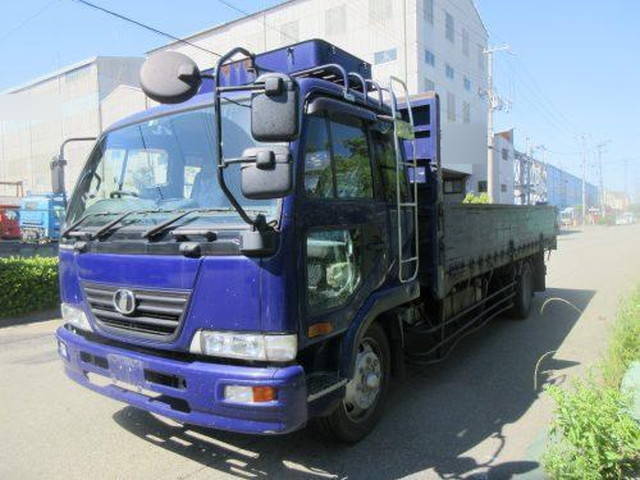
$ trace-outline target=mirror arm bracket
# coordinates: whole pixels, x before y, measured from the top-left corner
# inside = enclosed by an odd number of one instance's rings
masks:
[[[236,210],[244,222],[255,228],[257,227],[257,219],[251,219],[229,189],[224,178],[224,162],[222,140],[222,124],[221,113],[220,84],[220,74],[223,64],[232,57],[238,54],[242,54],[251,59],[252,64],[255,68],[255,56],[247,50],[241,47],[238,47],[231,50],[226,54],[220,57],[216,65],[213,76],[214,111],[216,126],[216,143],[218,167],[223,167],[216,169],[217,179],[221,189],[231,204]]]

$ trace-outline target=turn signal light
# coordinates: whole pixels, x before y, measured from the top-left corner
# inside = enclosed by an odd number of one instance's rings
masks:
[[[275,388],[271,387],[263,386],[257,387],[252,387],[253,393],[253,401],[257,403],[262,402],[268,402],[272,401],[276,399],[276,392]]]
[[[225,400],[235,403],[242,403],[246,404],[255,403],[264,403],[276,400],[277,396],[277,389],[269,386],[253,386],[229,385],[225,387],[224,394]]]

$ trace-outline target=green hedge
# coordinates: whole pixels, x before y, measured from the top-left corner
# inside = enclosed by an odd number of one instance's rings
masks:
[[[55,307],[59,302],[58,269],[58,258],[42,257],[23,258],[19,257],[10,257],[8,258],[0,258],[0,318],[13,317],[31,312]]]

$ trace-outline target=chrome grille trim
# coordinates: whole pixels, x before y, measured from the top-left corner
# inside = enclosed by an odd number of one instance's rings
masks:
[[[172,340],[178,334],[190,296],[190,291],[184,290],[162,290],[82,282],[82,288],[91,311],[100,327],[108,331],[165,341]],[[113,304],[113,296],[116,291],[125,288],[134,293],[136,300],[136,308],[133,314],[125,315],[117,311]]]

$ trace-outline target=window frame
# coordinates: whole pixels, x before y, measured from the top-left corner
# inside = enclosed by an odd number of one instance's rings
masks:
[[[351,109],[348,113],[344,112],[343,115],[350,117],[360,122],[361,128],[365,137],[366,141],[369,162],[368,162],[371,174],[371,196],[342,198],[338,196],[337,187],[336,164],[335,157],[333,135],[331,124],[332,121],[331,116],[332,111],[338,112],[344,107],[348,108],[350,105],[340,101],[336,101],[336,109],[331,108],[331,104],[327,104],[327,107],[319,112],[314,112],[310,114],[305,112],[303,122],[304,120],[305,131],[304,135],[300,142],[299,151],[303,158],[300,179],[298,183],[300,186],[302,196],[307,200],[313,201],[356,202],[380,200],[382,181],[378,175],[376,161],[374,157],[371,130],[366,114],[371,113],[368,109],[361,112]],[[324,119],[324,128],[326,129],[329,146],[329,150],[332,178],[332,197],[315,197],[308,194],[305,187],[306,165],[306,160],[304,156],[306,150],[308,130],[306,131],[307,119],[314,116]],[[317,98],[329,98],[321,96]]]

